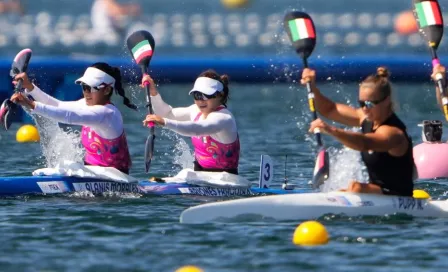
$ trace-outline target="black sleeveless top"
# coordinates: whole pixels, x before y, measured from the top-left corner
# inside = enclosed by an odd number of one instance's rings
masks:
[[[408,140],[408,148],[406,152],[403,156],[398,157],[390,155],[388,152],[361,152],[361,157],[367,168],[369,176],[370,182],[381,187],[384,194],[390,195],[411,196],[413,195],[413,179],[414,165],[412,140],[408,135],[406,131],[406,127],[400,119],[393,113],[382,125],[392,126],[402,130]],[[362,132],[365,133],[374,132],[373,127],[373,123],[365,119],[362,123]]]

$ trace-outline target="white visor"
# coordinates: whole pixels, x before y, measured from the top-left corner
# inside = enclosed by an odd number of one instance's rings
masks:
[[[97,87],[103,84],[111,85],[113,87],[115,80],[113,77],[99,69],[92,67],[88,67],[90,68],[87,68],[83,76],[75,81],[76,84],[80,84],[83,83],[88,85],[91,87]]]
[[[222,92],[224,87],[222,83],[219,81],[211,78],[205,77],[200,77],[196,79],[193,89],[188,93],[190,94],[193,92],[197,91],[207,95],[212,95],[216,93],[217,92]]]

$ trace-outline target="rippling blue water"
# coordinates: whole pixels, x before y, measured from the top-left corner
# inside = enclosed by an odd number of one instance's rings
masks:
[[[326,225],[331,237],[329,245],[313,248],[296,247],[291,242],[293,231],[300,221],[277,222],[250,221],[199,225],[180,225],[178,219],[185,208],[214,199],[195,197],[142,197],[135,195],[92,197],[72,196],[63,197],[23,197],[0,200],[0,271],[173,271],[184,264],[194,264],[208,271],[445,271],[448,264],[445,259],[448,231],[448,219],[415,219],[399,216],[351,218],[339,216],[327,216],[319,219]],[[306,105],[306,90],[288,85],[236,85],[232,85],[230,107],[237,119],[242,145],[241,174],[253,181],[257,180],[258,163],[261,154],[271,154],[275,161],[277,183],[282,182],[284,174],[284,155],[288,155],[287,175],[291,183],[306,187],[311,175],[315,151],[312,137],[307,136],[309,118]],[[415,143],[420,143],[420,128],[415,124],[424,119],[442,119],[436,105],[432,85],[396,85],[395,87],[398,113],[408,126]],[[15,123],[10,132],[1,131],[0,146],[3,158],[0,170],[3,176],[26,174],[44,165],[39,144],[15,144],[15,131],[19,125]],[[171,133],[157,129],[156,152],[150,175],[171,175],[181,168],[175,157],[186,151],[176,147],[183,141]],[[143,163],[143,150],[147,131],[141,124],[145,110],[136,113],[123,109],[134,165],[131,174],[140,178],[146,178]],[[175,106],[186,106],[192,101],[187,95],[190,85],[165,85],[160,88],[166,101]],[[324,92],[338,101],[356,101],[356,85],[325,84],[321,86]],[[444,198],[447,190],[445,180],[438,183],[420,183],[416,186],[428,190],[432,196]],[[340,145],[324,136],[326,145],[341,149]],[[362,167],[351,161],[344,163],[357,171]],[[140,92],[134,97],[143,100]]]

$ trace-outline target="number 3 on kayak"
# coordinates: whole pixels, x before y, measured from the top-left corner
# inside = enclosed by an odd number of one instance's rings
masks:
[[[273,170],[273,162],[271,157],[267,155],[261,155],[260,171],[259,180],[259,188],[269,188],[270,185],[273,178],[274,173]]]

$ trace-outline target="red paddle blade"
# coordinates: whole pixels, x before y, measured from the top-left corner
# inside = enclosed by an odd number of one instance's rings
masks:
[[[413,7],[414,15],[419,25],[420,31],[425,40],[426,40],[431,48],[437,49],[439,45],[443,35],[443,17],[441,11],[440,6],[437,0],[413,0]]]
[[[318,189],[320,185],[324,184],[324,183],[329,177],[329,156],[327,151],[323,148],[321,148],[318,153],[314,170],[312,184],[313,189]]]
[[[314,24],[310,16],[306,13],[297,11],[293,11],[286,14],[283,22],[285,30],[295,49],[297,53],[301,54],[303,58],[308,58],[311,54],[316,44],[316,33]]]

